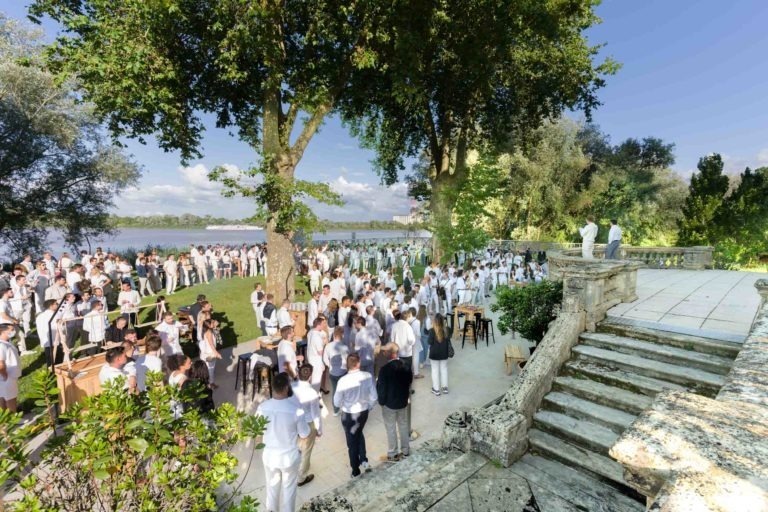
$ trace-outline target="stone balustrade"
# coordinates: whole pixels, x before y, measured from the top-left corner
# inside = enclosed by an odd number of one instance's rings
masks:
[[[585,328],[594,330],[596,324],[604,318],[607,310],[620,302],[636,300],[636,271],[641,265],[635,262],[591,260],[587,265],[582,258],[572,258],[576,264],[559,266],[556,273],[564,282],[562,310],[557,319],[550,324],[548,331],[521,373],[501,400],[488,406],[454,413],[447,418],[443,430],[443,446],[479,452],[507,467],[516,461],[528,448],[527,433],[544,396],[549,392],[561,366],[571,357],[571,351]]]
[[[673,268],[695,270],[700,270],[713,267],[713,247],[706,246],[684,247],[643,247],[621,246],[619,250],[619,259],[642,263],[645,268]],[[550,267],[553,262],[553,256],[558,264],[558,258],[578,258],[582,261],[589,261],[581,258],[581,248],[570,248],[559,251],[555,254],[549,253]],[[603,259],[606,245],[597,244],[593,253],[596,259]],[[572,264],[570,259],[565,262]]]
[[[649,498],[649,510],[662,512],[705,511],[768,511],[768,404],[768,280],[758,280],[755,285],[763,300],[749,334],[716,399],[680,391],[668,391],[658,394],[651,407],[639,416],[610,450],[610,455],[624,465],[627,483]]]

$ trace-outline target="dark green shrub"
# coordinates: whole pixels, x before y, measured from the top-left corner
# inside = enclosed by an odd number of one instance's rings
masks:
[[[547,330],[549,323],[556,318],[562,299],[562,282],[556,281],[543,281],[539,283],[533,283],[523,287],[512,287],[502,286],[496,292],[497,302],[491,306],[492,311],[501,313],[499,319],[499,328],[503,334],[513,330],[518,332],[525,338],[537,343],[542,340]]]

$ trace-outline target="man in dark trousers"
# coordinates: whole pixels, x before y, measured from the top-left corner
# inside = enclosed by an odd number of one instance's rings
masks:
[[[338,381],[333,401],[334,406],[342,410],[341,422],[344,429],[353,478],[360,476],[362,471],[370,472],[370,465],[367,458],[365,441],[363,430],[368,418],[368,413],[375,405],[377,401],[377,395],[372,375],[360,370],[360,360],[357,354],[350,354],[347,358],[347,365],[348,373]]]
[[[382,415],[387,435],[388,442],[387,461],[395,462],[409,455],[410,426],[407,411],[409,405],[410,387],[413,380],[411,365],[406,365],[398,356],[399,347],[394,343],[389,343],[382,349],[387,352],[388,361],[380,370],[377,383],[378,402],[382,408]],[[400,448],[398,451],[398,432],[400,440]]]

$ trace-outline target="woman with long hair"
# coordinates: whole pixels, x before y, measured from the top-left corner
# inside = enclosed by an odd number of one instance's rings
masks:
[[[202,414],[213,412],[215,408],[213,397],[213,391],[210,385],[208,369],[205,361],[199,360],[195,360],[188,371],[187,379],[182,383],[182,390],[187,390],[191,388],[191,392],[196,394],[184,404],[185,410],[196,409]]]
[[[192,362],[190,358],[183,354],[172,354],[167,357],[166,364],[168,372],[168,384],[173,387],[181,388],[187,379],[187,373],[192,366]]]
[[[329,330],[334,329],[338,324],[338,312],[339,306],[338,302],[335,298],[331,299],[324,314],[327,320]]]
[[[432,387],[432,393],[436,396],[448,393],[448,370],[447,363],[449,358],[452,357],[452,348],[450,340],[451,333],[445,324],[444,317],[439,313],[434,316],[431,328],[428,335],[429,355],[431,365]]]
[[[199,344],[200,354],[200,359],[206,362],[209,376],[209,383],[213,388],[217,387],[215,383],[215,370],[216,360],[222,357],[216,347],[216,340],[214,331],[218,325],[218,321],[209,317],[202,324],[203,329],[202,340]]]

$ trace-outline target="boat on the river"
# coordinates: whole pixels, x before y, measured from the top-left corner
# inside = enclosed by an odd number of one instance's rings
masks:
[[[263,230],[263,227],[250,225],[210,225],[206,226],[205,230],[237,231],[259,231]]]

